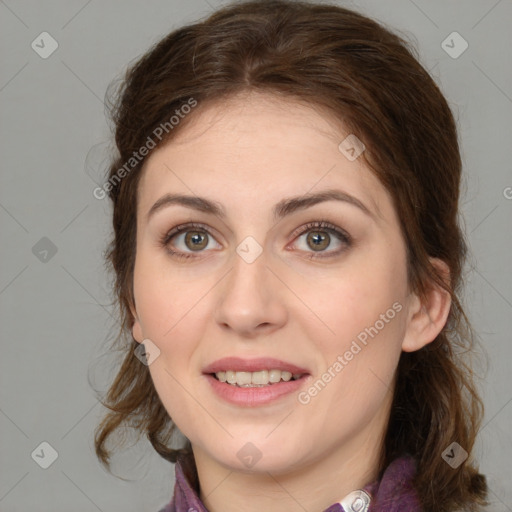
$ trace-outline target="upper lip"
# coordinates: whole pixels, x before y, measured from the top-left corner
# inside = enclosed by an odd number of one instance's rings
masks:
[[[223,371],[238,371],[255,372],[263,370],[276,370],[287,371],[295,375],[300,374],[305,374],[310,373],[305,369],[290,363],[280,360],[274,358],[266,357],[248,359],[244,359],[236,357],[227,357],[215,361],[204,368],[202,373],[211,374]]]

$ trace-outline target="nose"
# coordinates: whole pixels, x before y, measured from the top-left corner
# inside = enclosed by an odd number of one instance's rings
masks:
[[[276,276],[276,272],[268,267],[269,260],[264,251],[253,261],[247,260],[238,254],[234,255],[232,268],[224,280],[222,286],[216,287],[217,301],[214,316],[217,323],[225,330],[231,330],[240,336],[248,338],[253,338],[264,333],[268,334],[282,327],[287,322],[288,312],[284,300],[285,286],[282,281]]]

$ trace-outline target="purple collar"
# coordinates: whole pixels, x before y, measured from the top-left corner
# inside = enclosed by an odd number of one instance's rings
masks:
[[[372,497],[368,512],[420,512],[421,508],[417,494],[412,485],[412,480],[416,471],[416,464],[413,458],[409,456],[404,456],[394,460],[385,470],[381,479],[368,484],[362,489]],[[193,456],[188,457],[181,457],[176,464],[175,469],[176,479],[172,501],[163,509],[158,512],[186,512],[193,510],[200,512],[208,512],[198,495],[199,486]],[[337,503],[327,508],[324,512],[344,512],[343,506]]]

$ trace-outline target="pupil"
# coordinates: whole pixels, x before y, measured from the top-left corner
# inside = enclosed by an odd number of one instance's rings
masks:
[[[308,236],[308,242],[313,242],[313,248],[316,250],[321,249],[325,249],[328,245],[328,238],[325,234],[321,234],[321,232],[311,232]]]
[[[206,242],[206,237],[204,233],[197,232],[191,231],[193,232],[188,232],[186,236],[186,242],[192,242],[192,247],[188,247],[193,250],[198,250],[203,249],[206,245],[205,240]],[[201,241],[203,242],[200,246],[197,242],[201,243]]]

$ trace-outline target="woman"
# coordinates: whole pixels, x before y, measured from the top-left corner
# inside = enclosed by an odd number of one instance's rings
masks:
[[[107,439],[126,423],[146,435],[159,455],[177,464],[174,496],[164,511],[296,510],[327,511],[428,511],[477,510],[486,503],[486,478],[479,474],[471,454],[482,415],[482,404],[460,353],[471,348],[472,332],[459,300],[466,245],[457,220],[461,165],[455,123],[445,98],[404,41],[374,21],[338,6],[275,0],[239,3],[222,8],[204,21],[172,32],[129,69],[114,114],[116,143],[119,152],[105,184],[95,195],[108,193],[113,203],[114,236],[108,256],[116,275],[116,290],[122,314],[125,358],[104,402],[111,410],[96,431],[96,453],[108,468]],[[187,438],[182,446],[170,446],[179,431]]]

